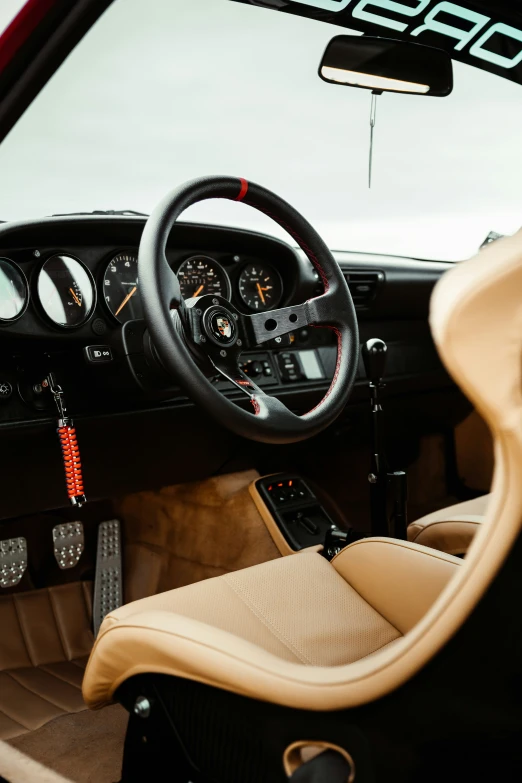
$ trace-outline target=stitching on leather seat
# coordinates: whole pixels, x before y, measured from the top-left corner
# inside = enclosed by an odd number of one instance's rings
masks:
[[[437,550],[426,551],[417,549],[408,545],[414,544],[416,542],[408,541],[400,541],[392,539],[373,538],[369,538],[356,541],[350,544],[335,555],[330,562],[332,564],[339,558],[349,550],[352,550],[359,545],[380,544],[397,546],[410,552],[430,557],[456,566],[461,564],[454,562],[443,555],[448,554]]]
[[[277,630],[270,621],[263,615],[262,611],[253,605],[245,596],[241,594],[241,587],[230,583],[227,575],[223,575],[222,579],[255,616],[272,634],[276,638],[302,663],[309,665],[313,665],[312,663],[303,652],[293,645],[293,643]]]

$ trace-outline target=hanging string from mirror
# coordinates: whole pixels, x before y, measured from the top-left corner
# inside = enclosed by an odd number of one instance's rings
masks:
[[[369,166],[368,187],[371,188],[372,178],[373,152],[374,140],[374,131],[376,120],[377,97],[382,94],[382,91],[376,90],[372,90],[371,96],[370,119],[370,137],[369,160]]]

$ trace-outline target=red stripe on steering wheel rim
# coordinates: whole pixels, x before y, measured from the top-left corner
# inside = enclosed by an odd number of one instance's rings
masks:
[[[241,188],[239,194],[236,198],[235,200],[238,201],[242,201],[246,195],[248,190],[248,181],[243,178],[239,178],[241,184]]]

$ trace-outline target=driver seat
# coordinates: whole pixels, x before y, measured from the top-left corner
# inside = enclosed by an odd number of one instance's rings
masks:
[[[311,780],[332,783],[379,781],[453,781],[521,778],[522,699],[518,698],[520,619],[514,608],[522,598],[522,486],[519,478],[522,459],[522,237],[522,233],[487,246],[477,257],[452,269],[437,283],[429,321],[445,365],[489,424],[496,444],[496,471],[485,521],[475,537],[465,560],[409,542],[378,538],[355,542],[329,562],[316,553],[298,554],[142,600],[118,609],[104,620],[85,673],[83,692],[88,706],[95,709],[117,699],[131,712],[123,764],[123,782],[163,778],[166,767],[176,783],[257,783]],[[349,761],[351,771],[338,778],[306,775],[306,752],[329,747]]]

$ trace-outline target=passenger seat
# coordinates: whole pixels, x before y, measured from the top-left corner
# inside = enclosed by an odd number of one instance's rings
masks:
[[[461,555],[465,554],[479,526],[484,520],[491,495],[490,494],[438,510],[419,519],[409,525],[408,530],[408,541],[436,549],[452,555]]]

